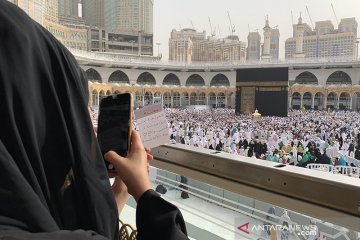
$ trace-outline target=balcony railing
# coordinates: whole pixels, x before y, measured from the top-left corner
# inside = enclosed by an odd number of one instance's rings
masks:
[[[178,144],[166,145],[151,150],[155,158],[152,164],[153,166],[185,176],[243,196],[265,202],[327,222],[360,232],[360,179],[340,175],[287,165],[251,158],[236,156],[230,154]]]
[[[287,212],[290,229],[287,239],[292,240],[316,239],[351,240],[360,238],[360,212],[359,208],[360,194],[360,180],[345,176],[303,168],[285,165],[267,161],[237,156],[221,152],[178,144],[171,144],[152,149],[155,159],[151,161],[150,176],[154,189],[161,185],[167,191],[162,193],[162,197],[179,207],[185,219],[190,239],[213,239],[217,240],[230,239],[271,239],[263,236],[267,232],[262,228],[272,226],[275,230],[270,237],[278,236],[285,233],[281,227],[284,222],[284,213]],[[119,218],[135,227],[135,202],[131,197]]]

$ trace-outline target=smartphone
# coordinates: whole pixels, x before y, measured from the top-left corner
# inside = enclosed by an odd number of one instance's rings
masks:
[[[124,93],[122,94],[112,95],[105,98],[101,100],[99,111],[98,124],[98,128],[97,135],[99,144],[103,155],[110,150],[114,151],[121,156],[125,157],[129,150],[130,146],[130,142],[132,122],[132,95],[129,93]],[[105,160],[105,163],[108,171],[110,170],[114,170],[114,168],[110,163]]]

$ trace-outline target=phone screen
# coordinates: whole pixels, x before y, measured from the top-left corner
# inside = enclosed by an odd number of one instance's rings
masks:
[[[131,122],[131,113],[132,109],[131,104],[131,94],[117,94],[119,95],[110,96],[105,98],[101,101],[98,125],[98,139],[102,153],[104,154],[109,151],[112,150],[116,152],[122,156],[126,156],[128,152],[129,146]]]

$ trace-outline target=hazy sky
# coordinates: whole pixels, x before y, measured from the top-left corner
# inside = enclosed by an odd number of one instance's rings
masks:
[[[247,42],[248,24],[252,32],[258,28],[263,40],[263,29],[265,22],[265,16],[269,15],[270,26],[274,27],[278,26],[280,33],[280,58],[284,58],[284,44],[286,39],[292,36],[292,25],[291,10],[293,13],[294,24],[297,22],[300,12],[302,13],[303,21],[311,25],[306,9],[307,5],[313,22],[324,20],[331,20],[337,29],[337,25],[335,17],[331,7],[332,2],[338,19],[350,17],[355,17],[358,22],[360,21],[360,0],[252,0],[248,1],[238,0],[154,0],[154,43],[161,43],[160,44],[160,51],[163,55],[163,60],[168,60],[168,40],[172,29],[180,30],[180,28],[192,27],[191,22],[197,31],[206,31],[207,36],[210,35],[210,27],[208,17],[210,17],[213,27],[220,28],[220,33],[222,38],[229,35],[230,24],[227,12],[229,12],[231,17],[232,23],[235,27],[235,34],[238,35],[241,41]],[[154,44],[154,55],[157,55],[158,45]],[[216,29],[216,37],[219,37],[219,31]]]

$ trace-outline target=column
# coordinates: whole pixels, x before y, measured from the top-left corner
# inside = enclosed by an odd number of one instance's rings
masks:
[[[142,98],[142,106],[145,106],[145,95],[143,93]]]
[[[161,98],[161,104],[163,108],[163,99],[164,97],[162,93]]]
[[[314,107],[315,95],[312,95],[311,109],[314,109]]]
[[[229,106],[228,105],[228,97],[226,93],[225,94],[225,107]]]
[[[337,98],[337,101],[336,108],[339,109],[340,98],[340,94]]]
[[[99,93],[97,94],[96,105],[99,106]]]
[[[303,94],[300,94],[300,109],[302,109],[303,105]]]
[[[92,103],[93,96],[92,92],[89,92],[88,106],[88,107],[92,107],[92,105],[93,101]]]
[[[218,95],[216,95],[216,103],[215,105],[217,108],[218,104]]]
[[[152,100],[153,100],[152,102],[154,105],[155,101],[155,95],[154,93]]]
[[[189,96],[188,104],[190,107],[191,103],[191,95],[189,93],[188,97]]]
[[[206,105],[209,105],[208,100],[209,96],[207,94],[206,96]]]
[[[171,93],[171,107],[173,107],[173,93]]]
[[[292,95],[291,94],[288,101],[289,107],[288,105],[288,109],[292,109]]]
[[[353,105],[352,101],[353,103],[353,97],[351,94],[350,98],[349,109],[352,110],[353,106],[351,105]]]
[[[182,96],[181,98],[182,94],[180,92],[179,100],[180,102],[180,106],[182,106]]]
[[[323,109],[327,111],[327,97],[326,92],[324,98],[323,103],[323,107],[324,105]]]

